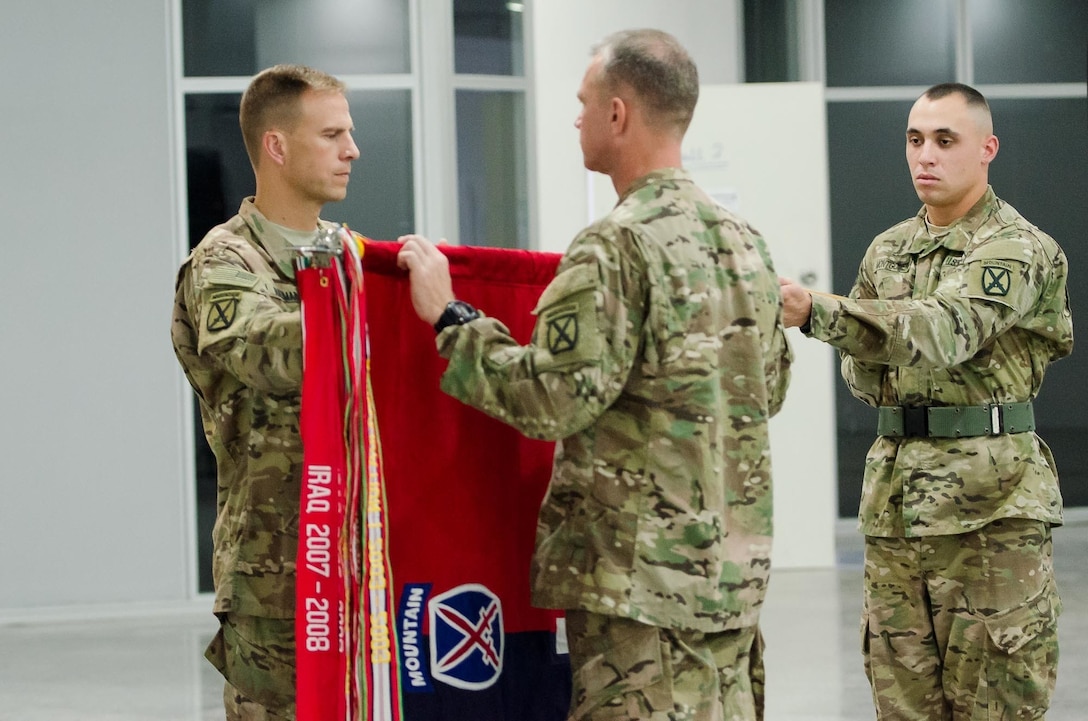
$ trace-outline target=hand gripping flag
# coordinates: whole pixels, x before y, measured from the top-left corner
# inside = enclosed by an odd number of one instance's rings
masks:
[[[371,379],[381,431],[397,614],[395,620],[403,708],[406,721],[562,721],[570,704],[570,673],[560,612],[531,607],[529,575],[539,508],[551,474],[554,444],[532,439],[441,392],[438,384],[447,362],[436,353],[434,331],[413,311],[408,275],[395,265],[399,243],[368,241],[363,259],[371,350]],[[528,343],[534,326],[533,310],[542,291],[554,277],[560,254],[497,248],[438,245],[448,259],[455,295],[504,323],[518,343]]]
[[[528,578],[537,513],[550,476],[554,444],[533,440],[440,392],[438,383],[446,362],[435,353],[434,332],[413,313],[407,274],[396,267],[397,243],[366,241],[361,257],[341,233],[342,253],[313,254],[297,272],[304,323],[303,435],[304,457],[296,617],[299,721],[338,719],[379,721],[561,721],[570,701],[570,673],[560,612],[530,607]],[[559,254],[487,248],[440,246],[449,259],[455,294],[501,320],[519,342],[527,343],[533,328],[532,308],[556,270]],[[323,416],[325,421],[312,426],[310,414]]]

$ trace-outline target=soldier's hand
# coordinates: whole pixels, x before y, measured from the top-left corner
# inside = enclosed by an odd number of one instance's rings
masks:
[[[398,254],[397,261],[398,267],[409,271],[412,303],[417,315],[432,326],[439,318],[450,301],[454,300],[447,258],[433,243],[423,236],[415,235],[405,235],[397,239],[404,244]]]
[[[779,281],[783,302],[783,319],[785,327],[799,327],[808,323],[811,314],[812,300],[808,290],[801,286],[791,279],[780,277]]]

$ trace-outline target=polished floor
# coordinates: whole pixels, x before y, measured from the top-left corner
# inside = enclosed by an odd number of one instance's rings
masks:
[[[209,613],[199,608],[183,608],[174,613],[146,613],[134,618],[107,617],[94,620],[46,620],[0,625],[0,721],[209,721],[221,719],[221,680],[201,656],[215,625]],[[861,574],[861,541],[849,523],[841,523],[838,532],[838,566],[835,570],[778,572],[773,578],[763,618],[767,647],[768,695],[767,721],[860,721],[874,718],[857,648]],[[1060,624],[1062,650],[1057,690],[1048,718],[1052,721],[1082,721],[1088,718],[1088,512],[1079,508],[1054,535],[1058,578],[1065,608]]]

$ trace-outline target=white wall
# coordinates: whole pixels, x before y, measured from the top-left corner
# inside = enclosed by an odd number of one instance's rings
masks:
[[[628,28],[655,27],[673,34],[686,47],[698,66],[702,85],[736,82],[741,79],[740,54],[741,43],[740,8],[737,0],[575,0],[547,0],[534,3],[532,36],[536,148],[539,246],[542,250],[562,252],[589,218],[586,184],[575,121],[580,107],[575,97],[590,57],[591,48],[608,34]]]
[[[168,13],[166,0],[103,0],[99,2],[39,1],[6,5],[0,28],[0,136],[5,140],[0,182],[0,225],[7,239],[0,275],[0,544],[0,620],[31,607],[175,601],[189,596],[185,493],[179,379],[168,336],[179,229],[174,213]]]

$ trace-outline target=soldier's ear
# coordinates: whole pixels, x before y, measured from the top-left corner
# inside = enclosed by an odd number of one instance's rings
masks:
[[[984,165],[988,164],[993,161],[997,154],[999,147],[999,142],[997,136],[991,134],[985,141],[982,149],[983,153],[982,161]]]
[[[610,125],[615,136],[623,133],[627,125],[629,108],[626,102],[620,97],[612,97],[610,104]]]
[[[262,152],[273,162],[278,165],[283,165],[286,157],[286,139],[283,133],[277,130],[273,129],[265,132],[262,136]]]

